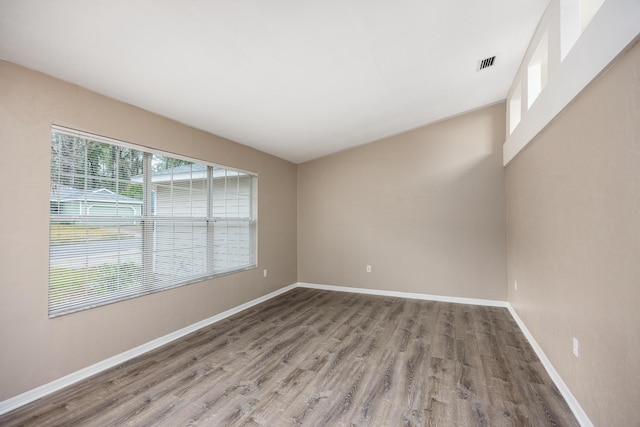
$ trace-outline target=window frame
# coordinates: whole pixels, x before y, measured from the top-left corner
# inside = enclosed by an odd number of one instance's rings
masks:
[[[129,177],[131,183],[142,184],[142,197],[139,215],[128,216],[116,214],[122,209],[116,202],[115,215],[67,215],[60,213],[60,201],[58,201],[56,214],[50,196],[49,230],[49,245],[48,313],[50,318],[121,301],[252,269],[257,268],[257,218],[258,174],[253,172],[214,163],[65,127],[53,124],[51,130],[50,185],[53,193],[54,186],[62,187],[62,174],[56,175],[58,182],[54,182],[54,134],[58,134],[137,151],[143,155],[143,174]],[[108,224],[117,224],[118,233],[122,224],[135,224],[140,223],[140,278],[135,285],[130,285],[124,290],[104,291],[104,296],[84,299],[73,295],[92,293],[86,290],[93,285],[89,282],[89,263],[85,262],[84,270],[85,274],[84,283],[71,290],[74,285],[53,283],[60,278],[53,279],[53,246],[62,244],[53,242],[53,224],[69,223],[86,227],[90,224],[104,227]],[[201,216],[178,214],[158,216],[158,186],[154,182],[154,173],[152,160],[156,155],[191,163],[191,172],[198,166],[205,167],[204,190],[206,194],[206,214]],[[205,242],[205,255],[200,254],[198,258],[204,265],[204,270],[181,278],[176,272],[174,261],[171,279],[167,281],[165,273],[159,281],[160,274],[156,264],[156,245],[160,239],[156,235],[157,228],[163,221],[174,228],[173,239],[176,241],[175,224],[191,224],[192,241]],[[215,199],[226,209],[229,201],[228,197],[236,197],[238,213],[242,207],[249,216],[214,215],[214,197],[214,183],[216,171],[223,171],[225,186],[231,176],[235,177],[238,187],[235,193],[223,194],[224,199]],[[231,246],[228,235],[215,230],[222,222],[234,224],[237,228],[238,240],[235,254],[237,265],[217,267],[214,252],[226,251],[228,260]],[[99,175],[89,175],[85,173],[82,191],[87,195],[89,178],[94,179]],[[189,247],[165,250],[169,257],[180,255],[181,250],[189,251]],[[193,193],[190,186],[188,201],[190,210],[194,202]],[[119,270],[123,263],[118,252],[116,265]],[[248,194],[239,192],[241,179]],[[60,294],[67,294],[68,301],[60,301]],[[217,232],[225,239],[223,245],[217,239]],[[114,289],[120,289],[121,280],[118,272],[117,285]],[[176,167],[171,167],[171,180]],[[85,172],[88,167],[85,154]],[[121,178],[115,177],[116,186]],[[165,233],[163,243],[168,243]],[[123,197],[116,191],[115,197]],[[117,236],[118,251],[120,242]],[[79,144],[74,138],[73,144]],[[188,185],[194,185],[191,179]],[[69,274],[75,271],[69,268]],[[240,237],[244,238],[241,246]]]

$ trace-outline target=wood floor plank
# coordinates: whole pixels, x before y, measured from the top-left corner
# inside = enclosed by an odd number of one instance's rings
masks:
[[[0,417],[0,425],[7,426],[180,426],[272,426],[291,425],[372,426],[389,425],[424,426],[578,426],[577,422],[525,338],[506,309],[335,292],[297,288],[81,382]]]

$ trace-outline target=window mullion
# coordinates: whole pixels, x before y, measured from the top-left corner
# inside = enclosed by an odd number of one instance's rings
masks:
[[[143,201],[142,224],[142,278],[143,288],[151,287],[153,283],[153,249],[154,245],[153,236],[154,238],[153,230],[155,225],[152,219],[152,153],[145,152],[143,155]]]
[[[211,166],[207,166],[206,195],[206,207],[207,211],[206,230],[207,236],[206,259],[206,271],[209,273],[213,273],[215,268],[214,259],[214,249],[215,227],[213,217],[213,172],[214,168]]]

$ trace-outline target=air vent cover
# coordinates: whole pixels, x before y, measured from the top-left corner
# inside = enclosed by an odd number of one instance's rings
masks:
[[[496,57],[494,54],[494,56],[484,59],[478,61],[478,64],[477,71],[479,71],[492,66],[496,63],[495,62]]]

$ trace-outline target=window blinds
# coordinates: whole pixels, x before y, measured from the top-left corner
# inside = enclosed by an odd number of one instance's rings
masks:
[[[49,316],[53,317],[202,280],[220,275],[255,267],[255,197],[256,175],[148,150],[105,138],[54,126],[52,130],[51,155],[50,241]]]

